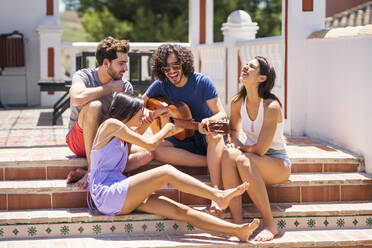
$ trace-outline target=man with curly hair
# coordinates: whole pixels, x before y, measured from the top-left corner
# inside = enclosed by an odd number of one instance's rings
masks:
[[[215,87],[211,81],[207,76],[194,72],[193,57],[192,53],[188,48],[175,44],[164,44],[159,47],[152,56],[151,65],[152,73],[157,79],[147,90],[143,97],[145,102],[150,98],[161,96],[165,96],[174,103],[183,102],[189,106],[193,119],[201,123],[197,132],[192,136],[181,141],[173,137],[167,138],[155,151],[155,159],[165,163],[183,166],[208,166],[212,186],[216,188],[222,188],[222,184],[221,169],[220,165],[224,147],[224,140],[222,135],[209,133],[203,126],[207,122],[226,118],[226,114],[219,98]],[[210,213],[220,213],[221,211],[213,201],[210,207]]]
[[[74,73],[70,90],[70,108],[71,112],[69,126],[69,131],[66,137],[66,141],[71,151],[78,156],[86,157],[88,162],[88,172],[90,166],[90,154],[97,129],[102,119],[107,112],[115,93],[122,92],[129,94],[133,94],[133,87],[129,82],[122,79],[125,72],[128,71],[128,53],[130,48],[128,40],[119,40],[112,37],[105,37],[98,45],[96,51],[96,59],[98,64],[98,68],[90,69],[82,69]],[[132,148],[132,153],[128,159],[128,166],[130,163],[132,168],[148,163],[153,157],[151,152],[137,148]],[[70,172],[67,178],[67,183],[71,183],[80,180],[74,185],[79,188],[87,188],[87,179],[88,173],[82,169],[78,169]]]

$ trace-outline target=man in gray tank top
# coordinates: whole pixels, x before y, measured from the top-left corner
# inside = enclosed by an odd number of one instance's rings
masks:
[[[98,44],[96,52],[96,59],[98,63],[98,68],[92,69],[82,69],[73,74],[72,85],[70,91],[70,99],[71,112],[69,126],[69,131],[66,138],[67,143],[72,152],[79,156],[87,158],[88,164],[88,171],[90,166],[90,153],[95,135],[102,119],[108,111],[110,105],[114,95],[117,92],[124,92],[129,94],[133,94],[133,86],[127,81],[122,80],[124,74],[128,69],[128,53],[130,48],[127,40],[118,40],[111,37],[107,37]],[[75,185],[78,188],[87,188],[87,171],[80,169],[70,172],[67,178],[67,184],[79,180]],[[152,155],[149,151],[148,154],[142,150],[141,153],[141,158],[146,159],[142,163],[152,159]]]

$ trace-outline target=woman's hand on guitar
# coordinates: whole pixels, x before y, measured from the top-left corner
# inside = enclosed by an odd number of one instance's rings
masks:
[[[160,117],[161,116],[169,116],[169,112],[168,109],[164,109],[150,110],[145,108],[144,112],[144,116],[142,120],[143,124],[145,124],[150,125],[155,119]]]
[[[151,116],[153,119],[153,120],[162,116],[162,117],[166,117],[170,116],[170,113],[168,109],[167,108],[163,108],[161,109],[157,109],[153,111],[151,111]]]

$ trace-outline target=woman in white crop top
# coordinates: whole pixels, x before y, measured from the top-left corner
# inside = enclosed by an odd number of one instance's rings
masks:
[[[282,114],[281,104],[279,100],[271,91],[274,86],[275,78],[275,70],[268,62],[266,58],[258,56],[246,64],[242,69],[240,77],[243,86],[231,102],[231,118],[230,123],[232,132],[231,133],[232,142],[226,145],[222,160],[222,178],[225,189],[235,187],[243,181],[249,182],[250,186],[247,191],[248,194],[262,215],[263,221],[263,228],[254,239],[256,241],[265,241],[272,240],[278,232],[276,223],[273,218],[265,184],[276,184],[284,182],[288,180],[290,173],[290,162],[287,154],[283,137],[283,128],[284,118]],[[242,223],[242,202],[241,197],[236,197],[229,205],[232,216],[235,223]]]

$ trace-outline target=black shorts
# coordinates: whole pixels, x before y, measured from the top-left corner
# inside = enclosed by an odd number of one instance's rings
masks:
[[[195,131],[194,135],[183,140],[179,140],[174,137],[171,137],[164,139],[172,143],[174,147],[186,150],[192,153],[201,155],[205,155],[207,154],[207,150],[208,144],[207,146],[206,138],[204,134],[201,134],[197,131]]]

